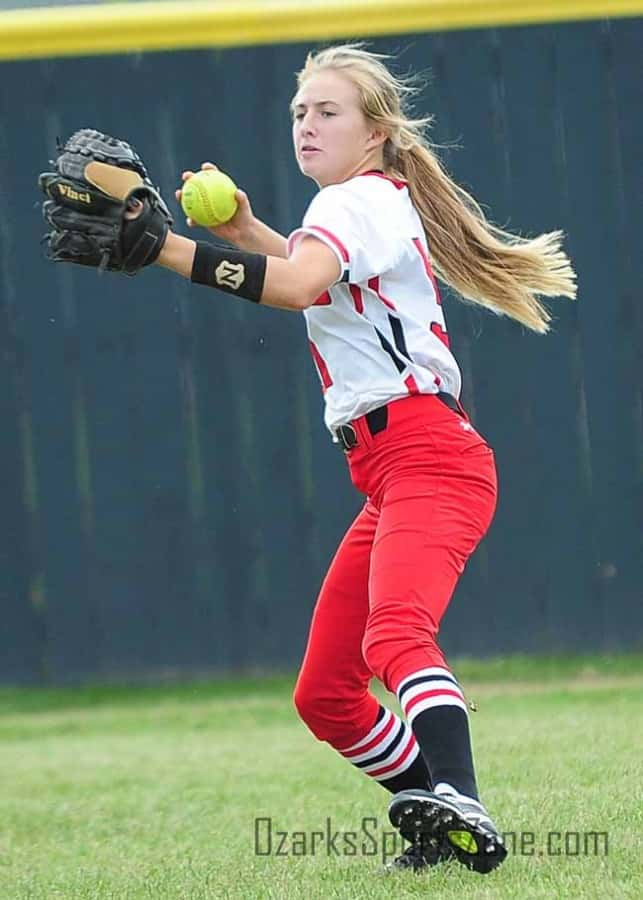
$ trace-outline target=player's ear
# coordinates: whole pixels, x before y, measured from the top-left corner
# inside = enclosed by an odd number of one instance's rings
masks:
[[[373,126],[367,139],[367,149],[373,149],[383,145],[389,136],[380,128]]]

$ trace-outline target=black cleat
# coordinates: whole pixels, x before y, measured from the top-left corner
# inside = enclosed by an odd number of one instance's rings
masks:
[[[501,864],[507,855],[503,840],[482,804],[453,790],[436,792],[415,789],[402,791],[394,796],[389,806],[389,818],[394,827],[398,828],[404,838],[413,842],[421,837],[422,846],[427,846],[427,842],[433,840],[436,847],[451,850],[458,861],[470,869],[480,873],[488,873]]]
[[[389,872],[409,869],[417,873],[453,858],[455,854],[449,845],[441,845],[433,838],[428,835],[419,834],[412,844],[404,850],[402,854],[386,865],[385,870]]]

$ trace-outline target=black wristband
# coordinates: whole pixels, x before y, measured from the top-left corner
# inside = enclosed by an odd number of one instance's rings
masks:
[[[239,296],[259,304],[264,284],[267,261],[266,255],[241,251],[236,249],[197,241],[191,274],[191,282],[209,286]]]

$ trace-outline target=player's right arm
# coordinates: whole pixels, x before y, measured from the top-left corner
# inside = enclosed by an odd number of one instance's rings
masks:
[[[312,305],[316,299],[340,279],[341,267],[336,254],[323,242],[312,236],[305,236],[298,244],[289,258],[254,253],[195,241],[170,230],[156,262],[163,267],[170,269],[198,284],[205,285],[269,306],[296,311],[301,311]]]
[[[287,239],[255,216],[246,193],[241,190],[237,190],[236,195],[238,206],[237,212],[229,221],[221,225],[206,229],[217,237],[233,244],[242,250],[276,257],[287,258]],[[188,170],[182,173],[182,182],[186,181],[196,173]],[[207,162],[202,164],[201,169],[218,169],[214,164]],[[181,189],[175,191],[177,202],[181,203]],[[194,223],[188,217],[187,222],[189,227],[193,227]]]

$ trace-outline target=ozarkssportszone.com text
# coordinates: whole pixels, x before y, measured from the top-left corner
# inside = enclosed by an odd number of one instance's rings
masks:
[[[318,856],[356,856],[379,857],[384,864],[401,854],[408,845],[397,831],[382,829],[377,817],[363,817],[358,829],[348,830],[334,827],[331,817],[327,817],[322,827],[312,830],[295,830],[279,828],[271,817],[259,817],[254,819],[254,852],[256,856],[295,857]],[[609,847],[608,831],[561,830],[540,832],[527,830],[503,832],[502,837],[509,853],[517,856],[580,857],[608,856]]]

